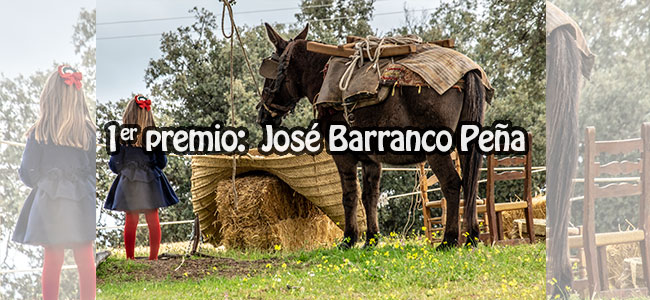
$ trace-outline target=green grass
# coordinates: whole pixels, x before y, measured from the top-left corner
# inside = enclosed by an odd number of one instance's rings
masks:
[[[421,239],[401,241],[396,238],[387,238],[374,249],[366,250],[357,248],[342,252],[334,248],[294,252],[232,251],[220,252],[218,256],[244,260],[271,258],[278,259],[278,264],[268,264],[256,273],[227,278],[212,274],[199,278],[188,278],[184,280],[135,281],[122,274],[113,274],[104,270],[119,268],[137,268],[137,262],[126,262],[118,255],[101,266],[97,276],[105,283],[98,285],[98,299],[267,299],[321,298],[328,299],[531,299],[545,299],[545,247],[544,243],[504,247],[460,248],[446,252],[438,252]]]
[[[98,268],[96,276],[99,278],[106,278],[112,281],[117,282],[124,282],[133,281],[134,279],[131,273],[136,270],[145,270],[149,268],[149,266],[141,264],[131,260],[118,259],[116,258],[110,257],[103,263],[106,265],[101,268]]]

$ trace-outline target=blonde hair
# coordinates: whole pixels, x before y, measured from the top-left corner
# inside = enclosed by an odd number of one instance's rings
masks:
[[[142,95],[137,95],[129,101],[126,107],[123,117],[122,125],[137,125],[139,128],[138,135],[135,141],[134,145],[141,148],[144,144],[142,141],[144,136],[143,131],[149,127],[155,127],[155,124],[153,114],[151,111],[141,107],[136,103],[136,99]]]
[[[32,127],[26,132],[26,137],[34,133],[35,140],[41,143],[51,143],[56,145],[73,147],[88,150],[95,141],[91,140],[94,136],[95,126],[90,116],[83,91],[78,89],[73,85],[67,85],[62,77],[55,70],[48,78],[41,94],[40,99],[40,114],[38,119]]]

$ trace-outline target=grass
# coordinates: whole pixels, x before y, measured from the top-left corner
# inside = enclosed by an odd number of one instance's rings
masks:
[[[108,278],[112,281],[117,282],[125,282],[134,281],[134,278],[132,274],[134,270],[145,270],[149,269],[149,266],[141,264],[137,262],[131,260],[119,259],[110,257],[104,262],[106,265],[106,267],[98,268],[96,276],[99,278]],[[107,268],[107,266],[111,266],[112,268]]]
[[[445,252],[437,252],[421,238],[403,240],[395,236],[387,238],[373,249],[366,250],[358,248],[344,251],[331,247],[309,251],[290,252],[278,251],[232,251],[219,252],[211,247],[203,247],[202,252],[243,261],[271,259],[276,263],[263,265],[249,273],[230,276],[220,276],[213,274],[196,277],[190,276],[180,280],[166,279],[155,281],[137,281],[128,276],[129,270],[142,267],[139,262],[125,261],[121,252],[109,259],[99,268],[97,277],[104,282],[98,286],[98,299],[285,299],[415,299],[545,299],[545,247],[544,243],[504,247],[487,247],[482,245],[477,248],[460,248]],[[135,253],[146,254],[146,248],[141,248]],[[176,253],[182,253],[183,246],[170,246],[178,248]]]

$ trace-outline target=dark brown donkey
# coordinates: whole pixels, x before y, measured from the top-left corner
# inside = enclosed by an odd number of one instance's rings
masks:
[[[459,236],[459,212],[460,190],[462,185],[467,203],[464,214],[466,227],[465,232],[468,243],[475,244],[479,235],[476,211],[476,201],[479,172],[483,156],[473,149],[469,154],[461,155],[462,181],[455,169],[450,155],[425,153],[410,155],[387,154],[375,155],[356,153],[332,155],[340,175],[343,193],[342,200],[345,212],[344,240],[339,247],[348,248],[354,245],[359,237],[356,216],[358,199],[357,165],[361,161],[363,177],[362,202],[366,211],[367,221],[366,246],[372,244],[371,239],[378,241],[377,209],[381,171],[381,163],[400,165],[412,164],[427,161],[440,181],[443,193],[447,200],[447,220],[443,243],[437,247],[442,249],[458,245]],[[441,95],[429,88],[423,88],[420,93],[416,87],[403,87],[380,104],[354,109],[354,127],[376,127],[457,128],[460,122],[477,122],[482,124],[486,92],[478,73],[471,72],[465,75],[465,88],[463,92],[453,88]],[[257,121],[262,125],[280,126],[282,117],[289,113],[300,99],[307,97],[312,104],[323,83],[323,70],[330,56],[306,51],[308,26],[290,42],[285,40],[266,23],[267,34],[276,49],[271,59],[278,63],[276,72],[266,79]],[[343,112],[319,109],[319,123],[322,129],[332,122],[344,122]]]

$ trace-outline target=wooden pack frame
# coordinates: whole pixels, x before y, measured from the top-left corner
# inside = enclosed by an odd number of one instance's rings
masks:
[[[487,165],[486,198],[477,201],[477,214],[484,214],[482,219],[487,230],[487,234],[481,234],[480,238],[483,242],[491,243],[514,244],[524,242],[520,239],[504,240],[502,221],[502,212],[516,210],[524,210],[530,244],[535,242],[532,201],[532,154],[530,150],[525,156],[511,156],[498,159],[492,154],[487,157]],[[433,243],[439,240],[433,238],[433,232],[444,231],[444,226],[446,219],[446,200],[428,201],[427,192],[429,186],[438,182],[435,175],[429,178],[424,177],[424,164],[420,164],[420,184],[423,201],[423,212],[425,229],[427,238]],[[495,182],[506,180],[523,180],[523,201],[496,203],[495,194]],[[495,171],[498,166],[505,167],[523,166],[523,170],[510,170],[502,172]],[[442,215],[438,217],[431,217],[429,209],[436,207],[442,208]],[[452,155],[458,171],[460,175],[460,164],[456,156]],[[532,149],[532,134],[528,135],[528,149]],[[460,202],[460,213],[461,217],[464,210],[464,200]],[[433,224],[441,224],[441,227],[433,228]]]
[[[585,138],[584,170],[585,186],[583,209],[583,221],[582,236],[569,236],[569,248],[584,248],[587,278],[574,281],[573,288],[577,290],[588,289],[590,295],[598,295],[604,297],[624,297],[641,294],[647,294],[650,286],[650,161],[650,123],[643,123],[641,133],[641,138],[611,141],[595,141],[595,127],[587,127]],[[622,244],[639,243],[641,255],[643,274],[646,287],[639,289],[629,289],[609,290],[607,255],[607,247],[611,245]],[[620,232],[613,232],[595,233],[595,200],[599,198],[626,197],[624,196],[639,196],[639,220],[636,230]],[[629,174],[639,170],[640,176],[640,184],[626,183],[615,183],[602,186],[596,184],[595,179],[601,175],[613,175]],[[634,153],[638,151],[641,155],[641,159],[637,162],[623,161],[613,161],[606,163],[596,161],[597,156],[603,153],[612,155]]]
[[[354,46],[358,41],[362,39],[361,37],[349,36],[346,39],[347,43],[343,45],[332,45],[313,41],[309,41],[306,46],[308,51],[332,56],[343,57],[350,57],[356,53]],[[416,52],[416,44],[410,44],[408,45],[389,45],[382,49],[380,57],[388,57],[406,55]],[[447,39],[445,40],[441,40],[430,42],[430,44],[438,45],[443,47],[452,48],[454,47],[454,39]],[[364,51],[363,56],[367,58],[367,52]],[[375,51],[371,49],[371,54]]]

